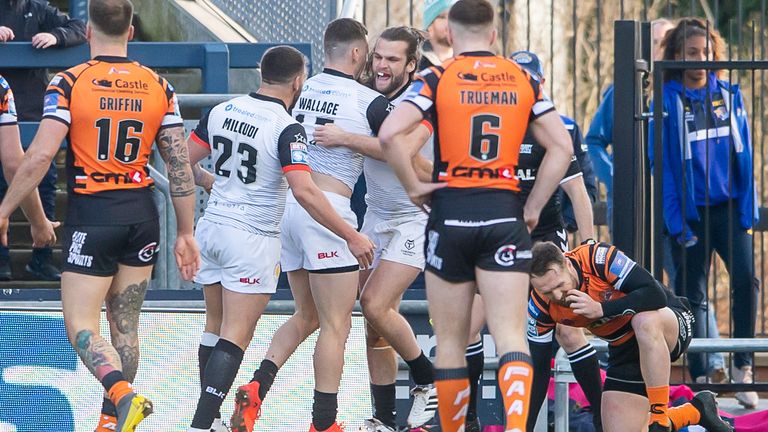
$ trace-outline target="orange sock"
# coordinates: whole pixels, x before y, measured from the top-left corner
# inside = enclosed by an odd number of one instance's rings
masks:
[[[108,396],[114,405],[117,406],[120,400],[127,395],[133,392],[131,385],[126,381],[119,381],[113,385],[108,392]]]
[[[435,369],[435,383],[437,388],[438,398],[438,409],[442,431],[447,432],[456,432],[464,430],[469,403],[470,390],[467,367],[462,368],[450,369]]]
[[[506,415],[506,431],[525,431],[529,408],[530,394],[533,377],[533,370],[530,356],[521,352],[510,352],[501,356],[499,363],[498,381],[503,399]]]
[[[677,407],[668,408],[668,416],[673,426],[673,430],[677,430],[690,425],[698,424],[700,420],[700,413],[690,402]]]
[[[650,417],[649,424],[656,422],[663,426],[669,426],[668,406],[669,400],[669,385],[664,386],[654,387],[647,387],[646,389],[650,406]]]

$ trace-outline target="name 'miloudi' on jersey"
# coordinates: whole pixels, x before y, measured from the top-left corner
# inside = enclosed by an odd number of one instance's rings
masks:
[[[191,136],[194,141],[210,149],[212,158],[215,181],[204,215],[206,220],[261,235],[277,237],[280,231],[279,226],[284,210],[288,185],[283,173],[295,170],[310,170],[307,161],[307,138],[303,127],[291,117],[282,101],[263,95],[254,93],[217,105],[202,118]]]

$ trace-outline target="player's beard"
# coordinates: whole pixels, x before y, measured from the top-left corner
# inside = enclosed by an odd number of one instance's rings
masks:
[[[386,87],[382,89],[377,89],[381,94],[388,95],[393,93],[400,89],[401,86],[405,83],[407,74],[403,73],[398,75],[392,75],[390,79],[390,83]]]

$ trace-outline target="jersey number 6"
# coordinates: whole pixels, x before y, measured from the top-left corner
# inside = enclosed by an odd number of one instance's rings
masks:
[[[479,114],[472,117],[471,122],[471,137],[470,154],[472,158],[484,162],[490,161],[496,159],[499,154],[499,149],[500,137],[498,133],[493,133],[492,129],[499,129],[501,125],[501,118],[495,115],[487,114]]]

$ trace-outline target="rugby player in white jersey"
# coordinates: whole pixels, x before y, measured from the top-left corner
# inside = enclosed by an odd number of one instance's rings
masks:
[[[328,200],[312,180],[307,159],[307,141],[304,128],[292,118],[288,111],[298,98],[306,78],[305,57],[293,47],[279,46],[266,51],[261,61],[262,85],[257,92],[219,104],[204,116],[190,138],[189,147],[197,184],[212,190],[205,214],[197,224],[196,237],[201,246],[202,266],[195,280],[204,285],[206,305],[206,326],[200,351],[201,393],[190,431],[210,431],[222,403],[234,380],[259,318],[276,288],[280,269],[280,222],[283,215],[287,190],[290,185],[294,199],[306,212],[304,223],[312,219],[340,237],[357,263],[364,266],[371,260],[372,243],[336,213]],[[213,157],[214,174],[203,171],[195,164],[209,154]]]
[[[367,188],[366,202],[367,208],[362,231],[374,241],[376,248],[372,268],[360,273],[361,304],[367,325],[367,353],[374,407],[373,418],[365,421],[361,431],[396,431],[395,410],[397,367],[395,351],[404,359],[411,369],[413,379],[417,386],[412,391],[414,401],[407,425],[414,428],[424,425],[434,416],[437,404],[432,365],[417,343],[411,327],[398,310],[403,294],[424,268],[423,244],[427,216],[412,203],[394,173],[384,161],[377,138],[351,133],[330,124],[316,128],[314,136],[317,144],[327,148],[343,147],[365,154],[364,171]],[[363,81],[368,86],[382,93],[395,105],[401,100],[412,79],[419,61],[419,48],[424,39],[417,30],[404,26],[386,28],[377,40],[371,54]],[[431,162],[422,156],[419,148],[412,148],[415,167],[423,167],[424,175],[428,178],[432,167]],[[415,132],[422,137],[416,141],[424,145],[431,133],[430,124],[426,122]],[[427,154],[432,148],[425,148]]]
[[[275,334],[265,357],[250,383],[239,388],[236,397],[236,411],[233,417],[234,430],[251,432],[263,399],[271,386],[278,370],[306,337],[319,327],[320,331],[313,356],[315,386],[311,431],[340,431],[340,426],[336,422],[338,390],[344,363],[344,349],[351,325],[351,314],[356,298],[360,265],[341,238],[309,219],[305,211],[289,193],[282,223],[282,245],[281,266],[287,272],[297,311]],[[333,123],[348,132],[374,136],[392,107],[386,98],[355,81],[365,64],[368,50],[367,31],[363,25],[351,19],[342,18],[331,22],[325,30],[324,39],[325,68],[322,73],[307,80],[292,114],[305,127],[309,140],[309,164],[312,168],[312,178],[344,219],[351,224],[356,224],[356,218],[350,207],[350,198],[354,184],[362,172],[364,156],[345,148],[329,149],[316,145],[314,135],[317,125]]]

